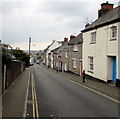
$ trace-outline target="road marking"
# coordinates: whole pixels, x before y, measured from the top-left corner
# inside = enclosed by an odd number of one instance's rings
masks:
[[[33,86],[33,72],[32,74],[32,78],[31,82],[32,86],[32,99],[34,102],[34,93],[33,89],[34,91]],[[33,112],[33,118],[35,118],[35,110],[34,106],[35,106],[33,102],[32,105],[33,109],[32,107],[33,111],[32,109]]]
[[[34,90],[34,94],[35,98],[34,96],[36,103],[35,102],[36,105],[36,117],[39,118],[38,107],[37,98],[36,94],[35,85],[34,74],[33,76],[33,82]]]
[[[25,119],[27,111],[27,107],[28,95],[29,90],[30,78],[30,72],[29,70],[29,75],[27,87],[26,96],[24,104],[24,109],[23,116]]]
[[[34,75],[32,71],[32,82],[31,80],[32,86],[32,100],[34,101],[33,106],[33,117],[34,119],[37,118],[38,119],[39,118],[38,107],[37,99],[35,86]]]
[[[65,79],[72,82],[85,88],[92,91],[93,92],[98,94],[104,97],[113,101],[117,103],[120,103],[120,101],[115,99],[111,97],[101,93],[93,89],[79,83],[78,83],[75,81],[68,79],[68,77],[64,77]],[[63,76],[55,73],[56,75],[61,77]],[[52,72],[54,73],[53,70]],[[39,65],[39,67],[40,67],[40,66]],[[50,71],[50,70],[49,69],[49,71]]]
[[[85,88],[91,90],[91,91],[96,93],[111,100],[117,103],[120,103],[120,101],[117,100],[111,97],[101,93],[97,91],[86,86],[76,82],[72,80],[66,78],[67,80],[72,82]]]

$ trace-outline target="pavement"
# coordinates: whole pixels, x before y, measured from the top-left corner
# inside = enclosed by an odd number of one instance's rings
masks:
[[[82,77],[79,76],[79,75],[71,73],[66,72],[62,72],[58,71],[58,72],[54,69],[50,68],[48,69],[58,74],[59,75],[60,75],[69,79],[71,79],[71,80],[86,86],[94,90],[106,95],[115,99],[119,101],[120,101],[120,87],[116,87],[115,84],[111,83],[104,82],[99,80],[97,80],[90,78],[92,79],[86,78],[85,79],[85,83],[83,83],[83,81]],[[44,68],[48,68],[47,67],[43,65]]]
[[[16,79],[12,84],[4,93],[2,97],[2,117],[5,118],[12,117],[10,118],[17,117],[24,117],[25,115],[26,108],[25,105],[26,101],[25,103],[26,99],[27,95],[26,96],[27,92],[27,89],[30,76],[30,69],[28,68],[26,68]]]

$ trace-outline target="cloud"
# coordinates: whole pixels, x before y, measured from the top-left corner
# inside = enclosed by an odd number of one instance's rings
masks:
[[[100,10],[100,4],[105,1],[104,0],[100,0],[100,1],[96,0],[92,0],[92,2],[88,0],[86,2],[79,0],[75,0],[74,2],[70,0],[61,1],[51,0],[50,1],[44,0],[34,0],[36,1],[26,0],[22,1],[18,0],[5,0],[2,4],[2,39],[5,43],[10,44],[17,44],[19,45],[25,42],[27,43],[30,36],[31,38],[32,36],[32,42],[50,42],[54,39],[55,40],[60,40],[62,41],[64,37],[68,37],[72,34],[74,33],[78,34],[84,27],[86,20],[87,17],[89,21],[94,21],[97,17],[97,12],[99,8]],[[110,0],[111,3],[115,3],[117,6],[117,1]]]

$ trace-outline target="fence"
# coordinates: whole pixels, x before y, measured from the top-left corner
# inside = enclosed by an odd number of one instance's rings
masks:
[[[10,86],[15,79],[19,76],[22,71],[24,71],[25,67],[25,63],[18,61],[10,61],[12,62],[8,65],[4,64],[2,68],[3,68],[2,71],[2,93]]]

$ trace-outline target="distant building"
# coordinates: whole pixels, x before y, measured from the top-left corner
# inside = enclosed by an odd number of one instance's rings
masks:
[[[63,72],[66,71],[68,71],[69,66],[68,61],[69,57],[68,56],[68,38],[64,38],[64,40],[63,44],[58,50],[58,62],[59,70]]]
[[[53,40],[52,44],[47,47],[44,51],[45,52],[44,55],[44,60],[43,60],[46,65],[51,67],[52,69],[53,67],[53,53],[51,52],[52,50],[57,48],[61,46],[62,46],[62,42],[54,40]]]
[[[59,51],[60,47],[63,47],[61,46],[57,48],[52,50],[51,52],[53,53],[53,69],[55,69],[59,70],[59,59],[58,54],[59,56]]]
[[[110,81],[116,82],[117,85],[119,81],[120,83],[120,32],[119,34],[120,28],[120,16],[118,13],[119,10],[120,12],[120,6],[113,8],[113,4],[107,2],[102,4],[101,3],[101,8],[98,12],[98,19],[97,19],[92,23],[86,26],[84,30],[82,30],[84,42],[83,43],[83,68],[86,72],[86,74],[92,77],[102,80],[106,82],[112,82]]]

